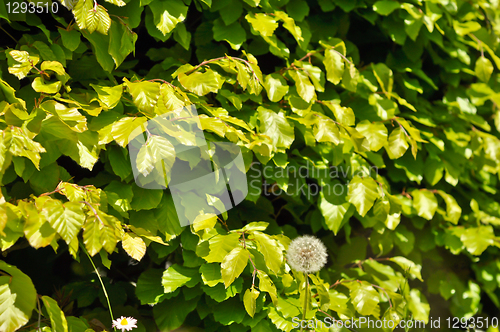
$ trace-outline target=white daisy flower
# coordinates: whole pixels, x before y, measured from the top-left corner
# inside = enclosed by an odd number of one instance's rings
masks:
[[[302,272],[307,274],[316,272],[323,268],[327,261],[328,253],[327,255],[327,250],[322,241],[315,237],[310,235],[304,235],[295,239],[291,242],[287,251],[287,261],[291,268],[299,272]]]
[[[114,328],[121,329],[122,332],[126,330],[127,331],[129,331],[137,327],[136,322],[137,324],[137,320],[132,317],[127,317],[121,316],[121,317],[115,320],[113,320],[113,323],[112,327]]]

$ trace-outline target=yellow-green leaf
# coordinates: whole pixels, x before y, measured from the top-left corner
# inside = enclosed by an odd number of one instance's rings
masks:
[[[388,154],[390,159],[395,159],[399,158],[405,153],[409,146],[403,129],[400,127],[396,127],[391,133],[388,140],[388,145],[386,145],[386,150]]]
[[[379,196],[377,183],[370,177],[362,178],[358,176],[355,176],[348,185],[349,191],[347,196],[347,200],[355,206],[358,212],[361,216],[365,216],[370,209],[373,205],[375,201]]]
[[[277,244],[275,239],[271,238],[269,235],[256,231],[252,234],[257,242],[257,246],[260,252],[263,254],[267,267],[277,275],[282,265],[283,260],[283,256],[282,252],[280,248]]]
[[[252,287],[251,289],[247,289],[245,292],[243,299],[244,305],[247,312],[251,317],[254,317],[256,309],[256,300],[258,297],[260,293],[258,290]]]
[[[129,256],[138,261],[140,261],[144,257],[146,250],[146,245],[142,238],[133,233],[124,233],[122,239],[122,246]]]
[[[437,200],[433,192],[426,190],[415,190],[411,192],[413,199],[413,206],[417,209],[418,215],[428,220],[431,220],[438,207]]]
[[[216,93],[222,86],[224,82],[224,78],[219,74],[211,69],[207,69],[204,73],[197,71],[187,75],[184,72],[178,75],[179,82],[181,83],[184,88],[200,96],[202,96],[212,92]]]
[[[0,331],[5,332],[14,332],[27,323],[31,316],[36,304],[36,299],[37,293],[31,279],[25,274],[14,266],[8,264],[0,259],[0,271],[4,272],[0,277]]]
[[[488,82],[494,69],[492,64],[490,60],[483,56],[482,56],[476,61],[475,68],[475,72],[477,77],[484,82]]]
[[[334,84],[338,84],[341,80],[343,75],[344,69],[344,61],[341,55],[336,51],[332,49],[326,49],[325,52],[325,57],[323,61],[327,72],[327,80]]]
[[[56,332],[68,332],[68,324],[65,316],[63,312],[60,308],[55,300],[47,296],[42,296],[41,298],[48,313],[50,319],[52,331]]]
[[[221,274],[224,284],[226,288],[230,286],[237,277],[242,273],[248,262],[249,254],[248,250],[240,247],[236,247],[230,252],[225,256],[221,264]]]

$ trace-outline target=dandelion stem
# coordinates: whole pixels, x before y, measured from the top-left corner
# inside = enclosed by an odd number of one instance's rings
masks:
[[[309,288],[309,281],[308,274],[306,273],[304,273],[305,280],[306,284],[305,289],[304,303],[303,308],[302,320],[303,322],[306,318],[306,315],[308,308]],[[303,325],[301,321],[301,327],[300,331],[303,331]]]
[[[97,275],[103,289],[104,294],[107,301],[108,306],[111,318],[111,322],[113,322],[114,318],[114,317],[107,292],[103,282],[99,273],[91,257],[84,246],[81,242],[79,242],[80,246],[84,252],[85,252],[91,263]],[[116,328],[113,328],[115,332],[116,332]]]

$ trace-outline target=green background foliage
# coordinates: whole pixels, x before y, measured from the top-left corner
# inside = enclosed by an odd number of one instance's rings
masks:
[[[431,0],[427,1],[319,0],[65,0],[64,4],[42,0],[43,13],[12,12],[19,0],[0,3],[1,34],[0,67],[0,180],[2,185],[0,211],[0,330],[89,331],[111,330],[110,305],[115,315],[135,316],[139,331],[171,331],[183,326],[189,331],[292,331],[294,317],[347,319],[365,316],[373,319],[420,320],[441,317],[441,328],[447,331],[447,317],[499,317],[500,276],[499,245],[500,208],[497,190],[500,166],[499,53],[500,12],[497,1]],[[241,148],[250,185],[246,201],[224,214],[181,228],[176,213],[197,214],[187,208],[176,211],[169,191],[141,189],[135,183],[126,145],[133,130],[144,132],[147,120],[194,103],[207,140],[233,142]],[[329,260],[325,268],[309,278],[312,287],[307,287],[304,276],[289,269],[285,253],[291,239],[303,234],[316,234],[328,248]],[[153,135],[137,164],[143,174],[161,159],[174,163],[173,145]],[[87,253],[93,260],[107,290],[107,300]],[[214,210],[200,212],[218,214],[218,201],[208,197]]]

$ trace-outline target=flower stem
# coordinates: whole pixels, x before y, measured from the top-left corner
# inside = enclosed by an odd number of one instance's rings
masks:
[[[306,283],[304,301],[303,310],[301,326],[300,331],[303,331],[303,326],[302,322],[306,319],[306,315],[308,308],[309,289],[309,281],[307,273],[304,273],[305,281]]]
[[[80,246],[84,252],[85,252],[91,263],[97,275],[102,287],[105,297],[107,301],[108,306],[111,318],[111,322],[113,322],[114,318],[114,317],[107,292],[103,282],[99,273],[91,257],[81,242],[79,242]],[[116,328],[113,328],[115,332],[116,332]]]

